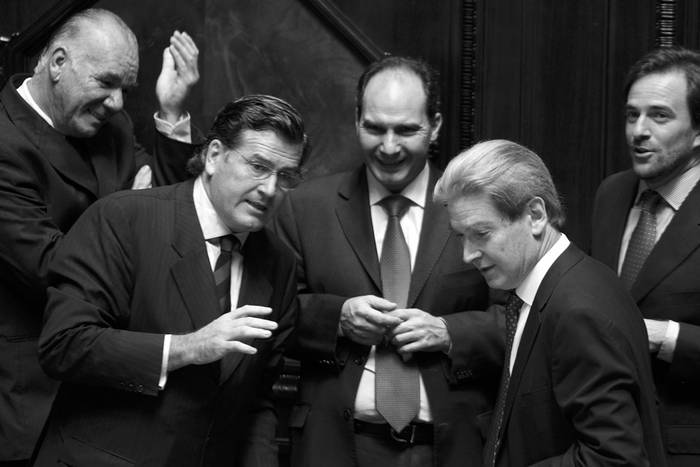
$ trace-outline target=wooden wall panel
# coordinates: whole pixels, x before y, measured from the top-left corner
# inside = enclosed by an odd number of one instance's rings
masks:
[[[480,113],[479,137],[483,139],[502,138],[515,140],[533,149],[544,159],[564,200],[568,219],[564,230],[575,243],[587,250],[590,240],[590,217],[595,190],[605,175],[629,166],[624,141],[622,85],[627,68],[654,44],[654,0],[593,0],[586,2],[571,0],[482,0],[478,16],[482,41],[479,68],[480,88],[478,109]]]
[[[206,5],[207,54],[202,63],[203,87],[208,90],[203,104],[208,113],[213,114],[223,101],[245,94],[256,93],[272,94],[287,100],[303,114],[314,150],[308,167],[312,175],[338,171],[359,164],[354,125],[354,85],[365,64],[303,2],[288,0],[273,0],[262,2],[255,0],[228,1],[224,0],[207,0]]]

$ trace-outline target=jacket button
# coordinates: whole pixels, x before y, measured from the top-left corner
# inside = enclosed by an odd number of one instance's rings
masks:
[[[343,412],[343,416],[344,420],[348,421],[351,419],[352,415],[351,411],[348,409],[344,409]]]
[[[358,357],[353,360],[356,365],[363,365],[364,363],[363,359],[360,357]]]

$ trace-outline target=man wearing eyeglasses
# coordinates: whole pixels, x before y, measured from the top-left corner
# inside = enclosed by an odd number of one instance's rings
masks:
[[[356,124],[363,163],[356,170],[310,180],[284,201],[275,226],[297,254],[299,266],[299,315],[294,349],[302,364],[300,395],[289,420],[292,436],[292,464],[299,467],[448,466],[479,465],[489,412],[497,390],[500,340],[484,320],[488,314],[477,311],[487,307],[488,289],[476,268],[462,263],[458,239],[451,233],[444,209],[432,202],[432,190],[441,172],[429,162],[429,146],[437,139],[442,122],[436,73],[425,62],[402,57],[386,57],[369,66],[358,82]]]
[[[167,187],[115,194],[97,202],[81,217],[62,245],[55,259],[39,347],[40,361],[47,374],[63,381],[34,465],[244,466],[249,465],[277,465],[274,435],[276,421],[271,402],[271,389],[284,343],[295,320],[295,263],[292,254],[271,234],[262,229],[287,192],[300,182],[300,166],[308,151],[301,117],[289,104],[272,96],[254,95],[231,102],[220,111],[204,144],[188,165],[196,179]]]

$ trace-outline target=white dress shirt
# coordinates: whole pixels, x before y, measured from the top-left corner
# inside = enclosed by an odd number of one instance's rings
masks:
[[[509,369],[511,373],[517,356],[517,352],[528,317],[536,294],[542,281],[552,265],[568,247],[571,243],[566,236],[562,232],[560,236],[553,246],[544,254],[523,281],[515,290],[516,295],[523,301],[520,311],[510,356]]]
[[[418,247],[425,206],[429,177],[429,169],[427,163],[424,168],[416,177],[400,194],[412,202],[400,221],[401,226],[409,251],[412,270],[415,263]],[[375,398],[375,357],[376,347],[372,345],[358,388],[355,401],[355,418],[372,423],[384,423],[383,417],[376,411]],[[370,211],[378,259],[380,258],[388,219],[385,209],[379,204],[384,198],[392,194],[367,169]],[[422,377],[419,377],[419,388],[420,406],[416,421],[429,422],[433,421]]]
[[[656,208],[656,234],[655,243],[657,242],[691,191],[700,180],[700,165],[695,165],[670,181],[655,189],[662,198]],[[650,187],[641,179],[634,205],[629,213],[626,226],[621,245],[618,263],[618,275],[620,274],[631,236],[639,220],[641,208],[640,203],[641,194]],[[672,361],[679,333],[679,323],[669,319],[664,339],[657,354],[658,358],[670,363]]]

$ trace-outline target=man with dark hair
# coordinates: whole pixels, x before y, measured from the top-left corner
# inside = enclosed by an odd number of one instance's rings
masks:
[[[126,91],[135,85],[138,71],[138,49],[135,35],[119,17],[105,10],[91,8],[72,17],[55,32],[42,52],[33,75],[14,75],[0,93],[0,284],[0,301],[4,310],[0,314],[0,465],[26,466],[49,410],[58,385],[39,369],[36,348],[44,305],[48,268],[64,235],[82,212],[98,198],[121,189],[138,188],[183,179],[185,160],[192,154],[189,142],[189,118],[183,110],[183,104],[190,88],[198,79],[196,45],[186,33],[175,32],[163,54],[163,66],[156,88],[160,109],[155,119],[159,130],[155,158],[151,159],[143,150],[135,146],[132,124],[123,107]]]
[[[302,363],[300,397],[291,414],[292,464],[302,467],[329,466],[425,465],[460,466],[466,461],[480,462],[483,438],[479,428],[492,403],[500,362],[498,333],[487,331],[486,313],[463,311],[486,309],[489,291],[476,270],[459,262],[457,239],[449,230],[445,211],[432,204],[430,194],[440,172],[428,162],[430,144],[436,141],[441,126],[436,75],[425,62],[402,57],[386,57],[371,65],[359,79],[356,127],[365,162],[358,169],[310,181],[286,199],[274,227],[296,252],[299,265],[299,315],[294,354]]]
[[[207,466],[276,465],[275,416],[271,401],[271,389],[284,343],[295,321],[295,268],[293,254],[263,227],[287,191],[299,184],[299,166],[307,152],[302,119],[289,104],[271,96],[255,95],[235,100],[220,111],[204,146],[195,157],[202,164],[197,179],[170,186],[115,194],[97,202],[81,217],[61,245],[51,268],[48,302],[38,348],[41,364],[48,374],[62,381],[38,454],[36,466],[71,465]]]
[[[668,48],[652,51],[635,64],[629,72],[626,87],[626,135],[633,169],[611,175],[601,183],[596,196],[593,217],[592,254],[617,272],[625,283],[644,317],[657,392],[661,403],[661,418],[668,465],[675,466],[700,466],[700,291],[700,216],[700,148],[700,53],[682,48]]]
[[[435,200],[446,205],[452,228],[461,238],[464,260],[477,267],[491,287],[511,292],[505,308],[506,352],[501,386],[492,419],[483,465],[508,467],[545,466],[664,466],[664,459],[644,327],[637,309],[622,285],[607,268],[583,254],[559,229],[565,217],[548,170],[540,158],[526,148],[506,140],[480,142],[451,160],[435,189]]]

